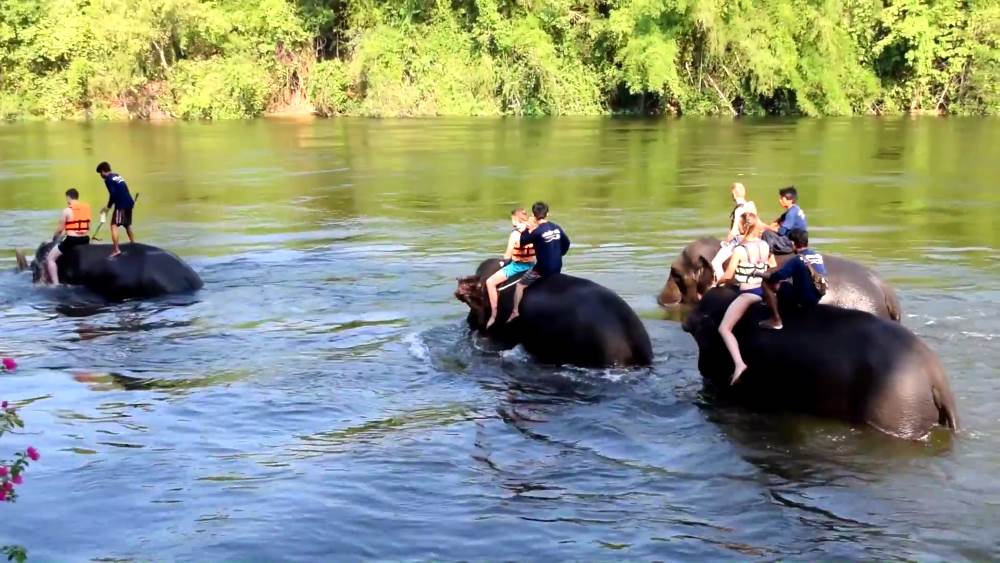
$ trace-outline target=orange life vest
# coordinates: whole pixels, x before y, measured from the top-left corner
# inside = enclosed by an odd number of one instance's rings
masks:
[[[533,244],[529,244],[523,247],[518,242],[516,242],[512,251],[512,260],[516,262],[529,263],[534,262],[536,254]]]
[[[91,224],[91,209],[88,203],[76,200],[71,202],[68,206],[72,214],[70,219],[66,221],[65,228],[69,236],[88,236]]]

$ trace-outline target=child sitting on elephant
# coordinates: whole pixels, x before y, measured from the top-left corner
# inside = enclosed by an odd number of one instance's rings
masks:
[[[495,323],[498,309],[498,286],[508,279],[530,270],[535,265],[535,250],[533,244],[521,245],[521,233],[528,221],[527,212],[522,208],[517,208],[511,211],[511,220],[513,229],[509,236],[507,246],[501,264],[501,269],[488,278],[486,283],[488,296],[490,305],[491,315],[486,325],[487,330]]]
[[[742,183],[736,182],[731,185],[730,193],[735,205],[730,215],[730,229],[726,238],[722,241],[720,249],[711,262],[715,281],[719,280],[723,274],[723,265],[732,256],[733,250],[742,240],[741,227],[744,210],[747,203],[751,203],[746,200],[747,190]]]

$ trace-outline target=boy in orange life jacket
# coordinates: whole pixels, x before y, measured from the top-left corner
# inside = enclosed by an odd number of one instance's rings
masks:
[[[91,219],[91,210],[89,204],[79,201],[79,195],[77,190],[71,188],[65,192],[67,207],[61,213],[59,225],[54,234],[53,241],[57,241],[65,232],[66,238],[50,250],[46,260],[49,277],[53,285],[59,285],[58,271],[56,262],[58,258],[72,247],[89,244],[90,240],[89,234]]]
[[[529,244],[522,247],[520,243],[521,231],[528,220],[526,211],[522,208],[518,208],[511,211],[511,218],[513,229],[508,238],[507,248],[501,261],[502,268],[487,279],[487,289],[491,310],[491,316],[486,325],[487,330],[495,323],[498,309],[498,291],[497,286],[508,279],[531,269],[535,263],[535,253],[533,245]]]

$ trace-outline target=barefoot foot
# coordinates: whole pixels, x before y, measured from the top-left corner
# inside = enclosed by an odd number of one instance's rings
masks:
[[[514,321],[519,315],[519,313],[516,309],[509,317],[507,322],[508,324]]]
[[[495,324],[496,320],[496,316],[495,315],[490,317],[485,326],[486,330],[490,329],[493,324]]]
[[[746,370],[747,368],[746,364],[738,364],[735,368],[734,372],[732,376],[730,384],[735,385],[741,376]]]

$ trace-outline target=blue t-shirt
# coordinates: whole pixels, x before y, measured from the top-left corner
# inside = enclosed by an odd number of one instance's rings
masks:
[[[816,304],[821,298],[815,289],[809,269],[806,265],[806,261],[813,266],[817,273],[823,276],[828,274],[821,254],[807,248],[798,253],[796,257],[790,260],[777,271],[768,276],[769,281],[776,282],[787,280],[791,280],[793,288],[803,303]]]
[[[783,216],[781,224],[777,233],[786,237],[791,230],[796,229],[808,230],[806,218],[805,214],[797,204],[795,204],[787,210]]]
[[[561,272],[562,264],[562,257],[567,253],[570,246],[570,240],[563,230],[557,225],[550,222],[540,224],[532,233],[527,230],[522,232],[520,243],[522,247],[528,244],[533,244],[535,249],[537,261],[534,270],[543,277],[552,275]]]
[[[109,193],[109,200],[106,208],[114,207],[119,210],[125,210],[132,209],[134,205],[134,201],[130,193],[127,185],[124,179],[118,174],[113,172],[103,178]]]

